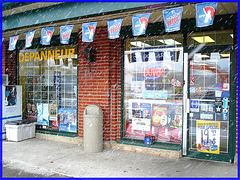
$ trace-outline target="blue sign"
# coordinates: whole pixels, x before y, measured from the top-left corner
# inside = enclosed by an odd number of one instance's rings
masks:
[[[16,48],[16,44],[18,40],[19,36],[20,35],[14,35],[16,36],[12,36],[10,37],[9,48],[8,50],[14,50]]]
[[[61,44],[69,44],[69,41],[73,27],[73,25],[68,25],[66,26],[61,26],[60,29],[60,40]]]
[[[143,91],[143,97],[146,98],[154,98],[163,99],[167,99],[167,91]]]
[[[150,17],[151,13],[145,13],[147,14],[133,15],[132,20],[132,25],[133,35],[136,36],[142,35],[145,34],[146,29],[148,24],[148,21]]]
[[[195,5],[196,9],[196,21],[197,27],[205,27],[213,24],[213,22],[215,14],[217,8],[217,4],[216,2],[213,2],[209,3],[205,3],[197,4]]]
[[[48,27],[46,28],[42,28],[41,35],[41,44],[44,45],[50,45],[50,43],[54,30],[54,28],[52,27]]]
[[[165,29],[166,32],[171,32],[180,30],[181,21],[182,15],[183,7],[178,7],[176,8],[175,8],[163,10],[163,14]]]
[[[199,112],[199,100],[191,100],[190,104],[190,108],[191,112]]]
[[[228,109],[223,109],[222,113],[223,117],[223,120],[228,120]]]
[[[89,23],[83,23],[82,26],[82,41],[85,42],[93,42],[95,32],[97,24],[97,22],[91,22]]]
[[[110,39],[114,39],[119,38],[121,28],[122,24],[123,18],[119,18],[121,19],[108,20],[107,22],[108,26],[108,38]]]
[[[227,108],[228,106],[228,99],[229,98],[225,97],[223,99],[223,108]]]
[[[34,37],[35,31],[35,30],[27,32],[26,33],[25,47],[26,48],[33,46],[32,45],[32,41]]]
[[[221,97],[229,97],[229,91],[222,91]]]

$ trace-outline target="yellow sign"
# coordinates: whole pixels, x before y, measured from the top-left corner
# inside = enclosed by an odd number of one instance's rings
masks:
[[[219,154],[220,150],[220,122],[212,121],[205,121],[197,120],[196,123],[196,140],[197,150],[201,152]]]
[[[23,62],[23,61],[27,62],[32,61],[36,61],[49,60],[50,58],[54,59],[58,59],[62,58],[63,59],[70,58],[74,58],[75,49],[58,49],[54,50],[47,50],[43,51],[31,52],[19,53],[19,62]]]

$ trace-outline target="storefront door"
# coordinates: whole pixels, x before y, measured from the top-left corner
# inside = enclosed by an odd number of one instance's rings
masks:
[[[186,120],[183,124],[183,155],[189,157],[212,160],[232,162],[235,150],[235,139],[236,135],[235,126],[235,116],[236,112],[235,99],[235,94],[236,95],[234,78],[236,57],[232,46],[224,47],[217,46],[215,47],[209,47],[197,52],[191,53],[195,50],[190,50],[189,53],[185,53],[184,59],[189,59],[185,64],[185,78],[188,85],[185,90],[186,92],[184,103],[184,111]]]

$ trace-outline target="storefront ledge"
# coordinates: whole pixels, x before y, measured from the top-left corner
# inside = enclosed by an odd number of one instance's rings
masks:
[[[162,148],[159,146],[148,146],[140,144],[134,143],[136,144],[131,143],[131,144],[128,142],[118,141],[117,143],[113,143],[112,145],[112,149],[119,150],[121,150],[133,152],[145,154],[156,156],[166,157],[170,158],[177,159],[181,158],[181,149],[179,148],[168,148],[164,147]]]
[[[63,142],[75,144],[81,145],[83,144],[83,140],[81,138],[77,137],[69,137],[57,135],[47,134],[40,133],[36,133],[36,138],[49,140]]]

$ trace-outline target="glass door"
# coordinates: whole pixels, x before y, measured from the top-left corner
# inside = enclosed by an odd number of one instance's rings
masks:
[[[188,89],[189,107],[187,127],[188,132],[187,145],[187,156],[197,158],[231,162],[233,160],[234,148],[234,137],[236,137],[236,132],[234,135],[235,113],[234,102],[236,91],[234,91],[235,87],[233,76],[233,72],[231,67],[234,67],[232,63],[234,58],[234,54],[232,50],[232,46],[229,47],[222,50],[216,47],[212,47],[193,54],[189,59],[188,81]]]

